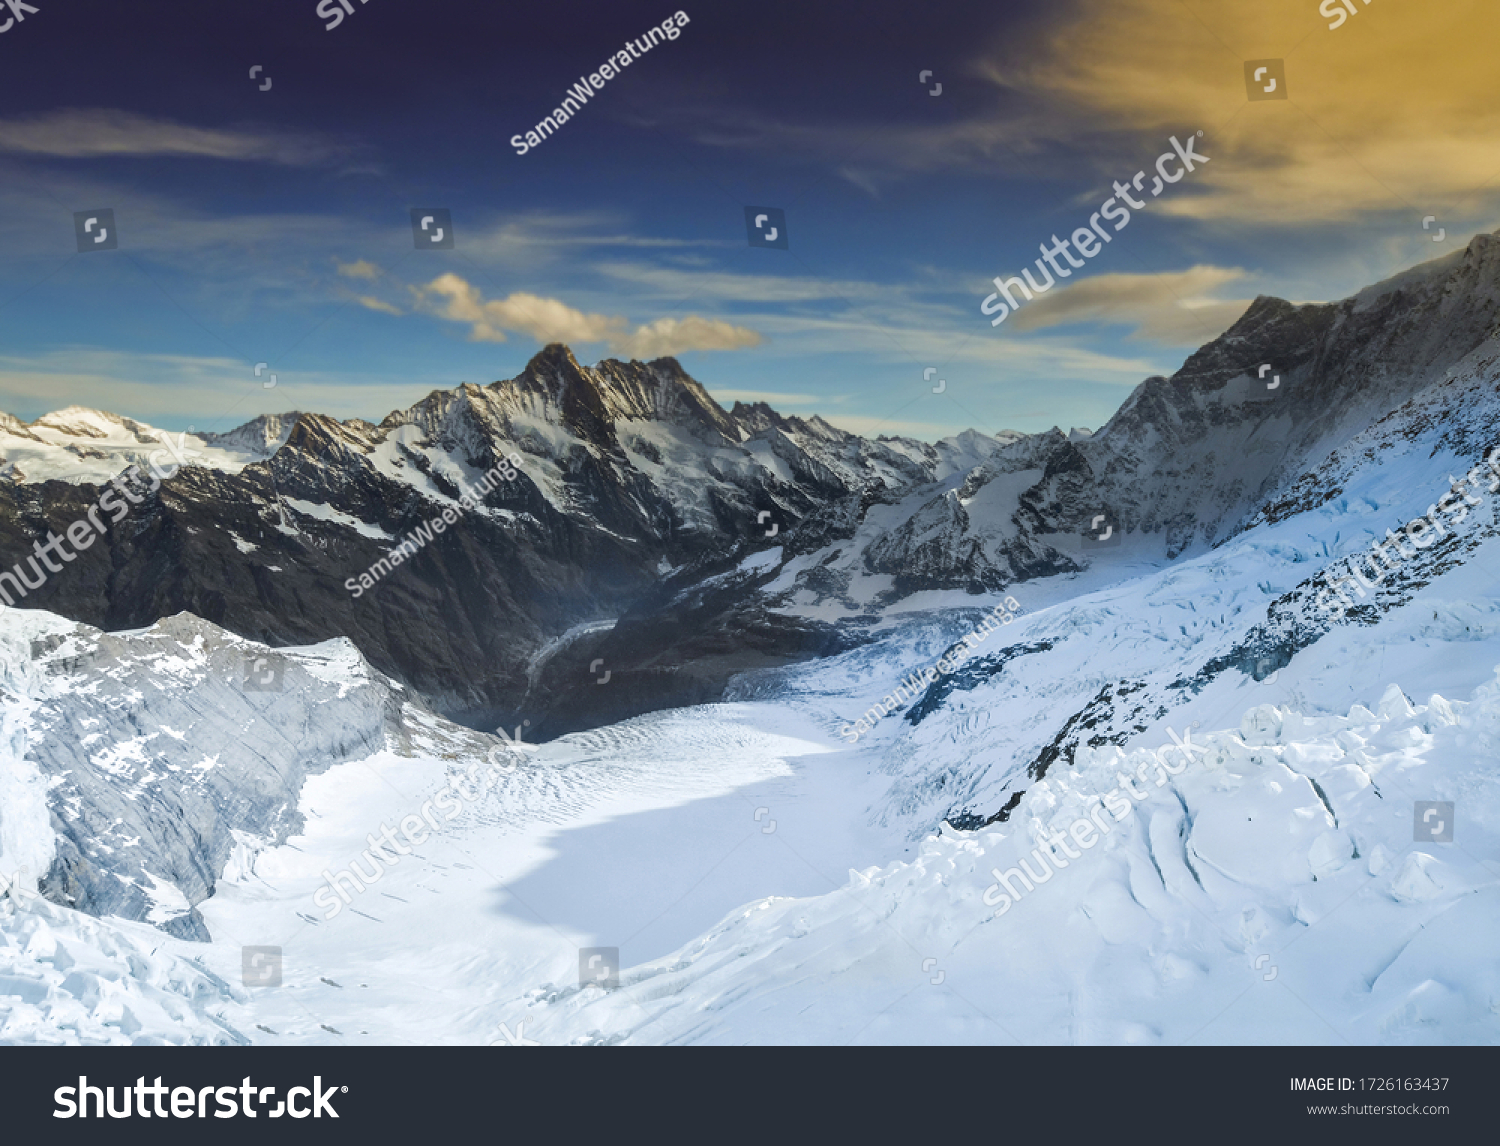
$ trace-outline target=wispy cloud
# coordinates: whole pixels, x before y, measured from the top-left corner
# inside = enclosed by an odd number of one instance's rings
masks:
[[[294,166],[311,166],[345,158],[353,149],[312,134],[261,129],[204,128],[114,109],[65,109],[40,114],[0,119],[0,151],[63,158],[94,158],[160,156],[196,157],[240,161],[255,161]]]
[[[283,413],[293,409],[323,413],[340,418],[358,417],[378,422],[389,412],[410,406],[440,384],[435,379],[371,380],[370,375],[278,370],[278,386],[267,389],[249,364],[226,357],[132,353],[85,347],[70,347],[32,356],[0,355],[0,408],[28,420],[70,404],[94,407],[172,429],[194,424],[198,430],[222,432],[264,413]]]
[[[1152,274],[1101,274],[1050,292],[1027,304],[1005,324],[1015,331],[1030,331],[1079,322],[1135,325],[1133,336],[1173,345],[1199,345],[1221,334],[1246,310],[1251,300],[1221,300],[1207,297],[1223,285],[1246,277],[1242,269],[1199,265],[1184,271]]]
[[[1253,4],[1188,4],[1181,0],[1117,0],[1107,5],[1056,4],[1034,21],[1011,23],[951,68],[986,87],[990,98],[971,100],[965,113],[941,123],[891,117],[836,120],[813,108],[794,119],[704,98],[661,113],[662,123],[708,147],[778,156],[838,157],[834,172],[875,198],[890,183],[936,172],[1067,179],[1088,185],[1080,195],[1094,204],[1111,181],[1148,164],[1169,134],[1204,129],[1200,151],[1213,157],[1181,192],[1152,206],[1162,214],[1251,228],[1361,221],[1396,213],[1403,228],[1431,213],[1449,230],[1491,230],[1500,189],[1500,76],[1493,64],[1493,45],[1500,32],[1500,6],[1480,3],[1389,5],[1331,35],[1313,0],[1266,0]],[[1246,104],[1242,68],[1244,59],[1286,56],[1288,100]]]
[[[602,262],[597,269],[612,278],[651,289],[658,298],[709,298],[719,301],[786,303],[820,300],[888,298],[893,301],[908,295],[904,288],[885,286],[868,281],[819,279],[810,275],[805,277],[746,274],[706,269],[682,269],[637,262]]]
[[[1207,129],[1202,147],[1214,160],[1195,176],[1192,192],[1162,202],[1163,213],[1219,222],[1277,226],[1348,221],[1395,210],[1405,215],[1456,208],[1500,174],[1500,79],[1491,56],[1500,16],[1494,5],[1396,5],[1369,10],[1370,18],[1333,36],[1302,0],[1271,0],[1253,5],[1215,5],[1199,13],[1178,0],[1120,0],[1096,10],[1059,9],[1057,22],[1031,43],[1004,42],[986,52],[978,67],[1000,93],[1019,93],[1031,110],[1033,139],[1072,142],[1111,139],[1114,154],[1122,141],[1161,138],[1174,129]],[[1286,99],[1246,105],[1240,59],[1287,56]]]
[[[975,325],[966,330],[954,327],[950,313],[944,321],[922,326],[919,315],[887,323],[862,314],[844,313],[821,317],[766,313],[741,316],[775,340],[766,352],[783,360],[800,361],[811,355],[845,352],[855,345],[876,359],[909,364],[914,393],[930,393],[931,382],[922,379],[922,370],[928,365],[941,368],[950,379],[966,378],[964,385],[987,387],[1024,379],[1028,386],[1043,378],[1052,383],[1077,382],[1101,386],[1136,385],[1149,376],[1176,368],[1166,362],[1142,357],[1125,357],[1097,351],[1081,344],[1077,338],[1036,334],[1023,338],[997,336],[975,310]]]
[[[402,316],[404,312],[399,307],[373,296],[365,295],[359,295],[356,300],[360,305],[370,310],[394,316]]]
[[[482,263],[523,268],[533,272],[552,263],[565,263],[592,249],[617,249],[664,254],[736,245],[728,240],[630,234],[625,218],[610,212],[556,212],[539,210],[504,216],[498,219],[476,220],[472,225],[461,219],[454,221],[462,230],[465,252]]]

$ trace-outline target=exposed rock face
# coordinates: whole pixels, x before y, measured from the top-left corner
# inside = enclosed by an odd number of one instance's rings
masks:
[[[1500,237],[1480,234],[1464,250],[1406,272],[1336,304],[1298,306],[1263,295],[1224,335],[1198,350],[1172,378],[1150,377],[1135,390],[1106,425],[1091,435],[1035,434],[1000,450],[965,482],[954,501],[944,489],[866,552],[870,567],[897,577],[903,590],[972,584],[991,589],[1064,569],[1081,560],[1079,538],[1101,513],[1121,532],[1155,537],[1165,558],[1202,551],[1235,534],[1268,496],[1317,465],[1370,425],[1448,374],[1500,326]]]

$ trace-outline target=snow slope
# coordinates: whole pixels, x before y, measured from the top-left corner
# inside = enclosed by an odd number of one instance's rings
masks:
[[[514,1035],[544,1044],[642,1042],[1286,1043],[1493,1043],[1500,1035],[1500,978],[1492,954],[1500,934],[1500,795],[1490,766],[1500,728],[1500,679],[1460,703],[1435,696],[1414,706],[1393,686],[1374,708],[1311,718],[1272,703],[1247,710],[1237,730],[1191,730],[1186,745],[1098,750],[1038,783],[1011,822],[968,833],[946,827],[903,860],[881,864],[900,844],[828,818],[843,800],[874,787],[853,753],[826,753],[816,740],[758,731],[751,722],[793,726],[795,714],[745,705],[653,717],[542,748],[448,830],[404,859],[330,921],[311,901],[323,870],[345,866],[383,822],[394,824],[440,786],[448,764],[387,756],[336,766],[306,786],[307,833],[275,848],[248,841],[203,911],[216,942],[194,946],[121,921],[97,921],[24,895],[0,903],[0,1040],[482,1044]],[[1102,839],[1061,866],[1043,867],[1036,851],[1043,831],[1067,832],[1125,773],[1144,798]],[[1412,843],[1412,800],[1453,800],[1459,808],[1455,843]],[[579,948],[620,945],[626,970],[619,990],[578,986]],[[242,946],[281,947],[284,983],[271,989],[241,985]],[[1047,880],[998,913],[994,872],[1019,866]]]
[[[169,951],[175,945],[150,926],[113,919],[101,920],[50,903],[32,894],[13,893],[0,898],[0,1045],[246,1045],[249,1041],[237,1026],[249,1026],[248,990],[205,969],[204,949]]]
[[[539,981],[576,974],[580,947],[616,946],[626,962],[658,957],[713,924],[728,908],[765,893],[812,895],[832,887],[849,863],[865,864],[902,846],[895,836],[852,821],[828,824],[848,798],[879,784],[849,761],[815,768],[830,752],[815,729],[792,709],[734,705],[655,715],[538,747],[459,817],[329,918],[322,873],[349,867],[386,823],[394,826],[480,758],[413,735],[412,752],[386,751],[333,767],[306,782],[300,804],[306,830],[281,842],[243,832],[211,900],[199,905],[214,942],[194,945],[119,919],[95,920],[23,893],[0,902],[0,996],[0,1039],[97,1042],[159,1039],[168,1028],[174,1041],[246,1040],[260,1044],[484,1043],[501,1037],[495,1019],[504,1000]],[[37,909],[68,947],[119,965],[110,988],[57,974],[30,935]],[[212,986],[194,988],[187,1007],[158,998],[163,971],[141,972],[143,932],[168,968],[188,967]],[[280,947],[283,979],[279,987],[245,987],[241,978],[244,947]],[[141,1027],[114,1021],[119,1006],[155,1019]],[[785,845],[788,835],[820,841],[809,854]],[[28,983],[13,999],[5,983]]]
[[[1500,851],[1500,789],[1491,766],[1500,729],[1499,677],[1462,703],[1435,696],[1415,707],[1392,685],[1375,711],[1356,706],[1345,716],[1309,716],[1269,703],[1248,711],[1237,729],[1190,734],[1183,747],[1090,750],[1075,768],[1040,781],[1011,822],[971,833],[946,829],[922,842],[918,857],[852,872],[840,890],[810,899],[771,897],[749,904],[671,955],[630,969],[614,992],[556,979],[512,1001],[501,1020],[566,1041],[677,1043],[1255,1043],[1492,1044],[1500,1038]],[[1045,866],[1034,850],[1087,817],[1124,773],[1145,797],[1104,835],[1097,828],[1064,838],[1075,857]],[[1459,808],[1455,843],[1413,843],[1414,798],[1456,801]],[[996,873],[1007,874],[1025,857],[1041,883],[1009,878],[1021,897],[1001,907]]]

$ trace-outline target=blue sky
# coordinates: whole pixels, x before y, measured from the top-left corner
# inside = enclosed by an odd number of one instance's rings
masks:
[[[736,4],[687,9],[680,35],[645,52],[539,146],[520,156],[507,141],[551,113],[573,83],[680,9],[650,3],[557,3],[527,13],[447,0],[367,0],[330,31],[310,0],[211,10],[198,3],[49,2],[1,35],[0,407],[26,419],[70,403],[105,408],[170,428],[227,429],[258,413],[299,409],[377,420],[434,389],[513,376],[546,341],[568,341],[581,361],[673,354],[723,402],[755,399],[869,434],[1099,426],[1145,376],[1171,372],[1263,292],[1298,301],[1331,300],[1495,228],[1499,82],[1483,50],[1498,18],[1481,4],[1453,0],[1412,13],[1372,4],[1335,31],[1308,0],[1234,7],[1214,0],[1118,0],[1111,4]],[[1163,192],[1067,281],[993,328],[979,309],[995,275],[1018,275],[1056,235],[1066,237],[1171,143],[1197,132],[1208,163]],[[455,249],[416,251],[407,212],[418,205],[452,209]],[[77,253],[73,211],[112,208],[120,249]],[[1248,102],[1242,61],[1282,57],[1289,100]],[[790,250],[749,247],[744,206],[785,209]],[[278,377],[274,390],[253,375],[261,361]]]

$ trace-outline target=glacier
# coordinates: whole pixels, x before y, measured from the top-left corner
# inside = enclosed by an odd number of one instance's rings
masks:
[[[326,426],[418,499],[435,500],[463,468],[433,443],[500,422],[525,446],[540,516],[558,513],[603,536],[565,480],[570,445],[541,382],[598,381],[630,432],[605,469],[632,472],[617,489],[682,504],[680,524],[709,529],[717,498],[799,490],[798,514],[835,489],[823,520],[705,558],[680,545],[649,554],[659,595],[633,612],[608,599],[528,629],[506,677],[518,691],[547,693],[567,665],[596,719],[526,748],[418,846],[382,849],[375,843],[510,740],[451,720],[349,638],[262,643],[189,610],[113,631],[37,609],[0,610],[0,1043],[513,1046],[505,1031],[545,1044],[1492,1044],[1500,1040],[1500,793],[1494,764],[1500,721],[1500,492],[1485,488],[1461,525],[1415,554],[1341,617],[1317,606],[1324,573],[1420,515],[1500,444],[1500,354],[1494,339],[1500,242],[1483,235],[1468,249],[1335,305],[1296,308],[1268,299],[1172,379],[1147,380],[1099,432],[873,444],[751,406],[729,417],[673,373],[677,394],[741,448],[714,447],[658,420],[666,367],[604,363],[583,375],[554,351],[519,390],[438,395],[385,426]],[[720,688],[649,645],[644,693],[610,708],[633,677],[628,642],[695,608],[713,616],[724,600],[741,627],[702,628],[697,648],[749,647]],[[77,411],[5,431],[25,437],[26,465],[67,467],[58,434],[98,435],[101,471],[126,462],[145,428]],[[962,664],[848,745],[838,731],[955,646],[1006,595],[1021,608]],[[192,479],[209,492],[313,432],[271,420],[202,445],[223,453]],[[310,485],[290,500],[293,525],[331,552],[397,520],[332,504]],[[1291,339],[1281,397],[1237,413],[1227,394],[1275,339]],[[760,622],[842,634],[796,657],[755,655]],[[1124,526],[1119,547],[1089,552],[1073,527],[1104,505]],[[331,918],[314,897],[362,855],[366,884]],[[618,987],[580,976],[581,950],[618,949]],[[251,951],[276,959],[270,980],[251,975]],[[251,687],[254,666],[274,666],[278,688]],[[1338,387],[1320,362],[1339,348]]]

